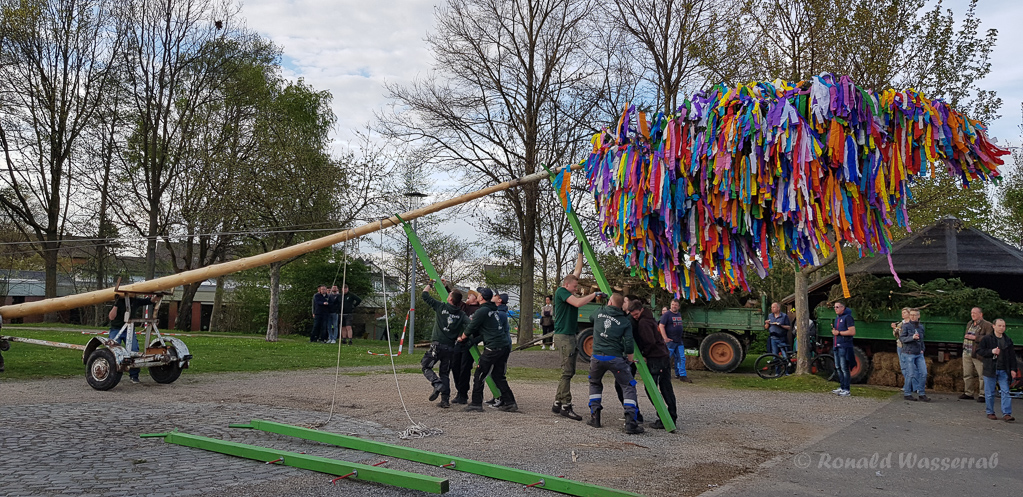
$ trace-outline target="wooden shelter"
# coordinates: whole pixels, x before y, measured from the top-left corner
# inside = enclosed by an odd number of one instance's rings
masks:
[[[900,279],[911,279],[921,284],[938,278],[960,278],[967,286],[987,288],[997,291],[1003,299],[1023,303],[1023,285],[1018,284],[1023,278],[1023,251],[1018,249],[979,229],[964,226],[962,221],[952,217],[948,217],[915,232],[892,247],[892,265]],[[863,273],[891,277],[891,271],[886,257],[876,256],[863,259],[846,267],[847,275]],[[810,285],[808,290],[811,309],[825,299],[828,291],[840,278],[835,272]],[[781,301],[785,305],[791,304],[795,297],[793,293]]]

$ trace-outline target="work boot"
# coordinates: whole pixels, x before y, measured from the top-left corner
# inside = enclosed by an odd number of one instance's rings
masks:
[[[484,410],[481,404],[468,404],[463,410],[463,411],[468,412],[483,412]]]
[[[517,412],[518,410],[516,402],[504,403],[502,402],[500,406],[497,409],[504,412]]]
[[[642,426],[638,424],[636,420],[627,420],[623,428],[626,434],[640,434],[645,432],[645,430]]]
[[[657,419],[657,420],[649,424],[649,426],[653,429],[665,429],[664,425],[660,419]]]
[[[929,397],[924,394],[920,394],[922,395],[919,395],[919,400],[925,402],[930,402],[931,400]]]
[[[457,394],[455,398],[451,401],[451,403],[456,404],[460,404],[464,405],[468,403],[468,399],[467,395],[461,394]]]
[[[687,376],[682,376],[678,379],[682,382],[685,383],[693,383],[691,379]]]
[[[590,419],[587,423],[588,425],[596,428],[600,428],[601,426],[600,416],[601,408],[597,408],[592,411]]]
[[[972,400],[975,398],[974,397],[964,393],[957,397],[961,400]]]
[[[443,408],[449,408],[451,404],[450,404],[448,395],[443,395],[441,396],[441,400],[437,405],[438,407]]]
[[[918,400],[910,395],[904,395],[904,400],[907,401],[916,401]]]
[[[575,413],[574,412],[572,407],[569,403],[561,406],[560,415],[567,418],[572,419],[577,421],[582,420],[582,417]]]
[[[558,414],[562,411],[562,406],[560,402],[554,402],[551,409],[552,413],[557,414]]]
[[[437,399],[437,398],[441,393],[443,389],[443,385],[439,383],[435,385],[433,391],[429,397],[429,401],[433,401]]]
[[[643,423],[644,422],[644,418],[642,414],[641,413],[637,411],[637,413],[636,418],[639,423]]]

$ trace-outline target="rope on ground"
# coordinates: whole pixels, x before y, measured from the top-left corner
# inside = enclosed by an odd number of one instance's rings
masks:
[[[406,429],[399,433],[399,438],[404,440],[422,438],[434,435],[439,435],[444,432],[439,429],[426,427],[414,421],[411,416],[404,401],[399,382],[393,353],[387,306],[386,290],[387,286],[385,273],[381,265],[382,288],[386,291],[383,300],[384,306],[385,328],[388,344],[388,353],[392,367],[392,371],[401,404],[404,411],[411,424]],[[381,253],[383,258],[383,248],[384,244],[383,233],[383,222],[381,219],[380,239]],[[411,350],[412,344],[409,345]]]

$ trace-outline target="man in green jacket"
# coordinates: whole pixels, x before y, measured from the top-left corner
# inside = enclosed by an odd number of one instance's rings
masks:
[[[422,296],[423,300],[435,310],[435,322],[429,351],[423,356],[421,363],[423,374],[431,383],[433,387],[433,391],[429,397],[430,402],[441,396],[441,401],[437,405],[442,408],[450,408],[450,382],[449,377],[456,340],[469,321],[465,313],[461,311],[462,295],[460,291],[456,289],[450,291],[446,302],[442,302],[432,297],[429,292],[432,284],[427,284],[424,289]],[[439,363],[440,376],[433,371],[433,367]]]
[[[638,421],[636,382],[631,372],[630,365],[633,361],[634,342],[631,319],[622,308],[624,297],[617,292],[610,297],[608,305],[602,307],[592,314],[591,319],[593,323],[593,352],[591,356],[589,375],[589,405],[591,412],[591,420],[586,424],[599,428],[603,385],[602,378],[606,372],[611,371],[623,393],[623,404],[626,412],[624,430],[627,434],[637,434],[645,431]]]
[[[500,392],[501,405],[497,409],[507,412],[517,411],[517,404],[506,378],[507,362],[511,349],[511,342],[507,331],[501,328],[496,304],[491,301],[493,294],[492,290],[485,288],[480,290],[481,307],[473,314],[471,322],[457,341],[467,341],[471,344],[477,343],[481,338],[484,344],[484,351],[480,354],[478,366],[475,372],[470,402],[464,410],[469,411],[482,412],[483,392],[486,377],[490,376]]]

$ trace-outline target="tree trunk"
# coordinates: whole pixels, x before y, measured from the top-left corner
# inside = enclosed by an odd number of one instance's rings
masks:
[[[44,250],[43,254],[45,274],[45,283],[44,294],[46,299],[51,299],[57,297],[57,271],[59,242],[55,241],[56,235],[47,234],[47,240],[43,242]],[[60,316],[59,313],[46,313],[44,316],[44,322],[57,322]]]
[[[276,262],[269,265],[270,271],[270,294],[268,318],[268,323],[266,335],[266,341],[270,342],[274,342],[278,341],[279,325],[279,310],[280,288],[280,274],[283,263]]]
[[[520,309],[519,328],[517,336],[517,344],[523,344],[533,339],[533,324],[535,284],[535,254],[537,199],[538,192],[537,185],[531,184],[523,187],[525,215],[523,221],[521,256],[521,270]]]
[[[150,207],[148,233],[146,248],[146,257],[145,276],[147,280],[154,279],[155,277],[156,254],[157,246],[159,206],[159,202],[150,202]]]
[[[216,288],[214,296],[213,310],[212,310],[209,328],[209,331],[220,331],[221,323],[223,319],[223,301],[225,276],[221,276],[216,279]]]
[[[795,272],[795,295],[797,342],[797,350],[802,351],[800,352],[809,350],[811,346],[808,332],[810,320],[808,305],[808,275],[806,271],[800,271],[798,267]],[[808,374],[810,370],[809,354],[799,352],[796,373],[798,375]]]
[[[194,297],[202,282],[186,284],[182,286],[183,293],[182,298],[178,306],[178,312],[175,323],[175,329],[183,331],[192,331],[192,309]]]

